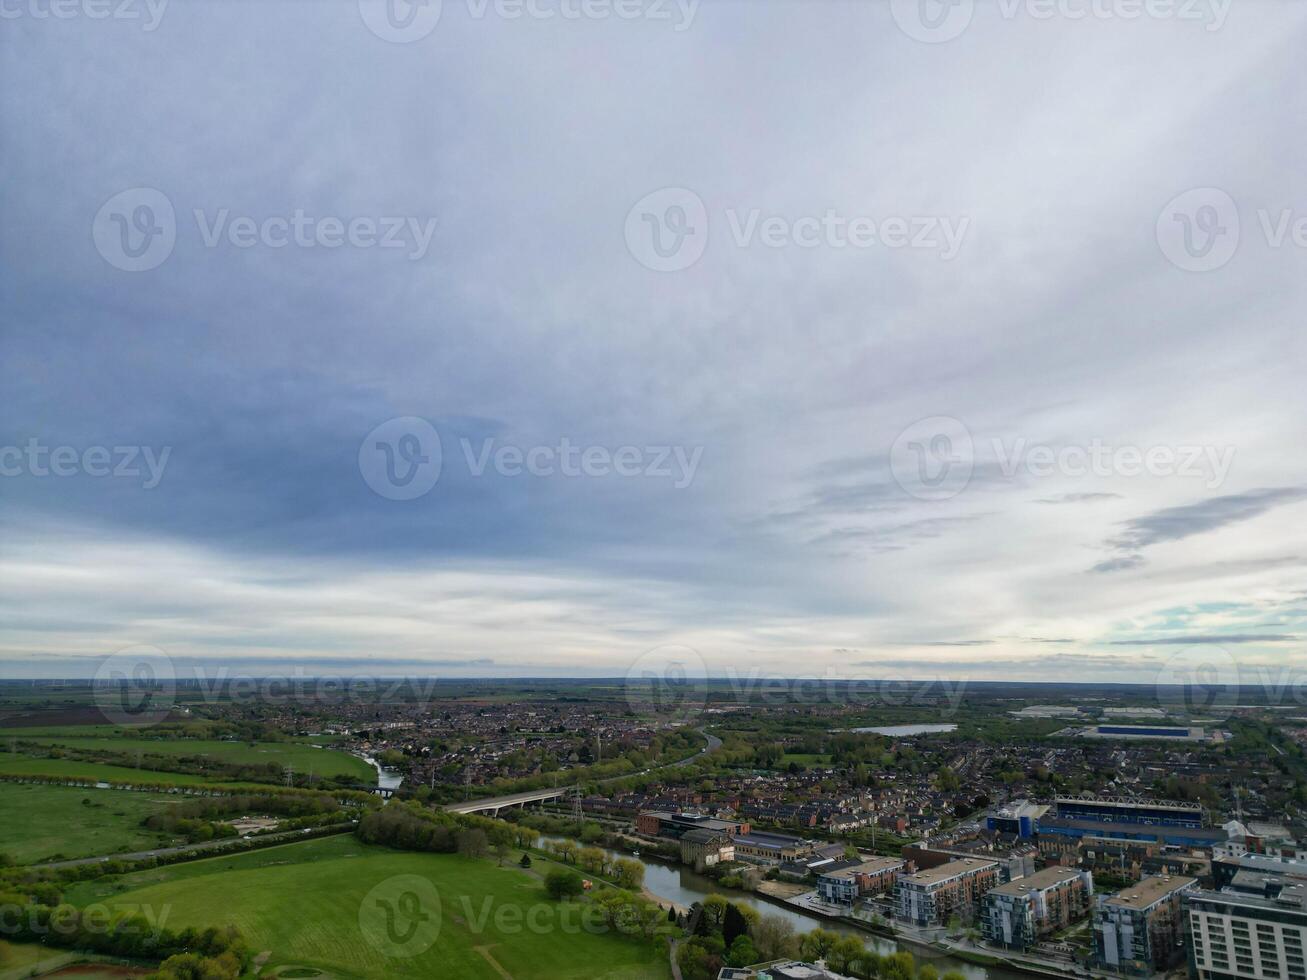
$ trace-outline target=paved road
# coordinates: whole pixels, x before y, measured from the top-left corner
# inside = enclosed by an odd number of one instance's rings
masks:
[[[115,860],[132,861],[187,852],[211,850],[231,845],[246,838],[226,838],[207,842],[142,851],[116,854],[32,865],[33,868],[60,868],[102,863]],[[256,841],[260,843],[301,839],[309,834],[309,830],[294,830],[275,834],[264,835],[248,838],[251,842]],[[353,832],[354,824],[343,824],[334,828],[338,833]]]

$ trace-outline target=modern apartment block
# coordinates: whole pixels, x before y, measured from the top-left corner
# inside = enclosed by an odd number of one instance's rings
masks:
[[[898,878],[895,897],[896,916],[900,921],[923,927],[946,925],[955,916],[964,922],[973,921],[981,898],[999,883],[999,870],[997,862],[971,858],[964,858]]]
[[[1197,887],[1196,879],[1183,876],[1157,876],[1145,878],[1113,895],[1099,897],[1093,914],[1094,960],[1098,967],[1130,975],[1146,976],[1169,969],[1183,958],[1184,920],[1183,896]]]
[[[861,897],[893,891],[895,882],[906,866],[901,858],[877,857],[853,866],[821,874],[818,879],[817,891],[824,901],[833,904],[851,904]]]
[[[980,927],[984,939],[989,943],[1011,949],[1025,950],[1050,934],[1067,927],[1087,913],[1093,892],[1092,876],[1087,872],[1065,867],[1050,867],[1027,877],[997,886],[984,895],[981,905]]]
[[[1269,876],[1262,879],[1264,886],[1262,895],[1249,890],[1236,890],[1244,882],[1220,891],[1194,891],[1184,898],[1188,914],[1188,940],[1191,975],[1201,980],[1307,980],[1304,950],[1307,945],[1307,884],[1280,876]]]

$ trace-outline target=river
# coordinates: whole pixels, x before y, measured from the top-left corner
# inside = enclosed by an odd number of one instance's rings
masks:
[[[656,897],[687,907],[711,894],[720,894],[737,904],[750,906],[762,914],[779,916],[789,921],[800,934],[818,928],[856,936],[870,948],[881,954],[893,953],[901,948],[912,953],[920,964],[931,962],[941,974],[955,969],[971,980],[1030,980],[1028,975],[1006,970],[977,966],[940,954],[936,951],[905,944],[901,947],[894,941],[840,922],[801,911],[791,906],[736,890],[723,888],[713,880],[685,866],[658,858],[645,856],[635,857],[628,853],[604,849],[611,859],[620,857],[639,861],[645,869],[644,886]],[[542,834],[540,844],[562,839]]]
[[[378,788],[395,790],[403,783],[403,775],[395,770],[386,769],[375,759],[363,753],[357,754],[376,769],[378,776]]]

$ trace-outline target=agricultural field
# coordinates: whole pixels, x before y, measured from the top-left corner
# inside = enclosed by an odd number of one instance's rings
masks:
[[[442,854],[400,852],[364,845],[347,836],[276,847],[242,855],[196,861],[73,886],[66,899],[81,906],[100,901],[111,907],[136,905],[168,910],[167,928],[235,924],[255,951],[271,953],[264,974],[309,976],[312,969],[341,978],[427,977],[444,976],[483,980],[547,976],[564,980],[666,980],[670,973],[666,951],[644,941],[581,929],[578,918],[568,918],[564,930],[561,910],[578,908],[548,899],[537,875],[511,864],[499,868],[494,861]],[[440,928],[428,946],[420,932],[417,947],[386,955],[386,928],[365,928],[360,920],[388,905],[377,900],[394,898],[393,907],[404,908],[404,886],[416,877],[434,888],[439,902],[426,902]],[[523,917],[531,909],[536,928],[524,926]]]
[[[152,848],[169,839],[142,826],[142,820],[176,800],[148,793],[6,783],[0,783],[0,849],[20,863],[34,863],[50,859],[88,857]]]
[[[290,766],[298,774],[312,774],[319,777],[345,776],[370,784],[375,782],[375,771],[368,763],[346,752],[297,741],[277,742],[252,742],[211,739],[192,739],[70,735],[23,735],[25,739],[50,747],[59,746],[77,750],[179,757],[207,757],[215,762],[242,765],[263,765],[271,763],[281,767]]]

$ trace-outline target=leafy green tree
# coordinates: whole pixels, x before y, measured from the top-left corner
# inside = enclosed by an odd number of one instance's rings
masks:
[[[880,977],[884,980],[912,980],[915,972],[915,960],[911,953],[905,952],[897,952],[881,960],[880,969]]]
[[[831,969],[838,973],[854,973],[859,970],[858,975],[863,975],[862,968],[866,965],[864,961],[867,951],[862,942],[854,936],[845,936],[836,941],[826,955],[826,960]]]
[[[802,959],[810,961],[825,958],[827,954],[841,938],[838,933],[818,928],[803,935],[800,939],[800,948]]]
[[[555,869],[548,872],[545,877],[545,888],[550,897],[560,900],[581,895],[584,889],[583,880],[579,874],[574,871],[563,869]]]
[[[643,884],[645,869],[641,862],[631,859],[619,858],[614,863],[612,871],[617,884],[621,887],[633,890],[639,889]]]
[[[747,934],[739,934],[730,946],[726,959],[728,966],[739,967],[744,967],[760,961],[758,952]]]

